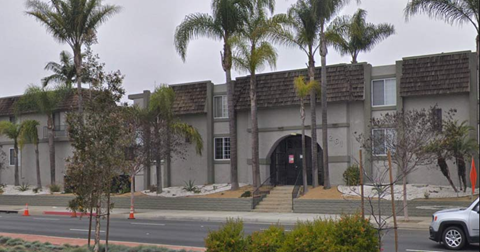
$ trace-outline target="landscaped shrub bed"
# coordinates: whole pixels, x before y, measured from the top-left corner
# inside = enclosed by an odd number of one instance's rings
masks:
[[[375,228],[370,224],[369,220],[364,219],[358,215],[343,215],[340,219],[336,221],[328,219],[323,220],[319,219],[312,222],[298,222],[291,231],[286,232],[284,228],[278,225],[272,226],[267,230],[256,232],[248,236],[244,234],[242,221],[230,219],[219,230],[210,232],[208,236],[205,240],[206,247],[208,252],[283,252],[375,252],[379,251],[379,245]]]
[[[67,244],[59,246],[48,243],[42,243],[37,241],[33,242],[28,242],[17,238],[13,238],[5,237],[0,236],[0,252],[66,252],[90,252],[86,246],[78,247],[80,246],[71,246]],[[171,250],[166,248],[162,248],[151,246],[127,247],[126,246],[114,245],[110,244],[109,247],[109,252],[188,252],[184,250]],[[104,249],[100,250],[104,252]]]

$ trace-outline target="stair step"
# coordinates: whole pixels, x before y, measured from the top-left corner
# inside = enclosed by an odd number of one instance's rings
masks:
[[[263,201],[258,204],[260,205],[292,205],[292,202],[290,201]]]

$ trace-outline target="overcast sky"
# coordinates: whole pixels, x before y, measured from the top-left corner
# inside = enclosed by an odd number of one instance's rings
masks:
[[[152,90],[156,84],[165,83],[171,84],[206,80],[210,80],[217,84],[224,83],[224,75],[220,62],[221,43],[206,39],[194,40],[188,47],[186,63],[182,62],[174,48],[173,38],[175,29],[187,14],[198,12],[209,13],[211,0],[109,0],[103,2],[122,6],[122,11],[101,26],[98,32],[98,43],[92,49],[100,55],[108,70],[119,70],[126,75],[124,85],[128,94],[141,92],[146,89]],[[369,53],[360,54],[358,59],[361,63],[365,61],[375,66],[392,64],[404,57],[454,51],[475,50],[475,31],[471,23],[460,26],[450,26],[438,20],[432,20],[424,15],[419,15],[406,22],[402,12],[408,0],[363,0],[361,4],[353,2],[342,10],[341,15],[351,15],[359,8],[368,10],[367,21],[374,23],[388,22],[395,26],[396,33],[378,45]],[[25,0],[0,0],[0,97],[22,94],[29,84],[40,85],[40,79],[50,74],[42,68],[50,61],[58,61],[59,52],[71,49],[56,42],[37,21],[25,14]],[[278,55],[277,70],[285,70],[305,67],[306,58],[303,53],[296,48],[286,48],[278,46]],[[330,47],[327,64],[347,63],[351,60],[348,56],[342,57]],[[285,12],[296,0],[277,0],[275,13]],[[234,72],[233,77],[246,74]],[[317,65],[321,62],[317,54]]]

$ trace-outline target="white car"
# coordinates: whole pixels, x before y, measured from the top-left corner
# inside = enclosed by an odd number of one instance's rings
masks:
[[[430,225],[430,239],[437,242],[441,242],[448,249],[455,250],[459,250],[471,243],[479,243],[479,199],[477,198],[467,209],[449,209],[436,212],[432,217],[432,222]]]

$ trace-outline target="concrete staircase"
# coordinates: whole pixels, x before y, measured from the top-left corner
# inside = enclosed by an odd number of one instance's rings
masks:
[[[288,213],[292,212],[292,193],[294,186],[278,186],[273,188],[270,192],[256,207],[253,211],[256,212],[271,212],[284,213]]]

